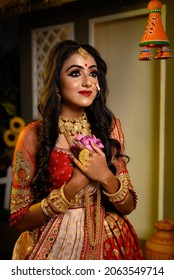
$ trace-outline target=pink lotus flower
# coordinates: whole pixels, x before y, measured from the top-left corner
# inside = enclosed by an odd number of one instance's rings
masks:
[[[81,134],[78,134],[77,139],[77,141],[87,148],[91,150],[93,150],[93,148],[91,146],[91,142],[98,146],[98,147],[102,149],[103,147],[104,149],[104,147],[100,139],[96,138],[94,135],[90,136],[85,136]]]

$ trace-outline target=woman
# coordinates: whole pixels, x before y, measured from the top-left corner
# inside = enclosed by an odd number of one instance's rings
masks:
[[[14,155],[13,164],[13,183],[11,201],[11,211],[10,224],[16,226],[18,230],[22,232],[15,245],[12,259],[60,259],[64,260],[111,259],[142,259],[142,253],[136,233],[126,216],[136,208],[137,197],[130,180],[125,161],[128,157],[124,156],[124,137],[120,122],[106,106],[107,83],[106,78],[107,66],[96,49],[86,44],[80,45],[72,40],[66,40],[55,46],[50,53],[44,71],[44,85],[38,106],[41,119],[27,125],[20,134]]]

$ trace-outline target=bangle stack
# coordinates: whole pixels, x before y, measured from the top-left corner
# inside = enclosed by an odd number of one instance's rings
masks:
[[[43,212],[46,216],[51,218],[52,217],[58,216],[56,215],[58,214],[54,211],[53,211],[48,202],[48,197],[44,198],[41,202],[41,208]]]
[[[129,195],[129,191],[128,187],[130,178],[128,174],[124,174],[122,175],[116,176],[120,183],[120,187],[118,191],[114,193],[107,193],[107,192],[103,190],[103,192],[109,199],[109,201],[118,205],[123,205],[126,201],[127,200]]]
[[[64,185],[57,189],[52,190],[49,196],[48,200],[51,207],[55,212],[64,212],[70,207],[74,206],[74,204],[67,200],[64,194],[64,190],[65,184]]]
[[[50,194],[44,199],[41,202],[41,207],[46,216],[51,217],[55,217],[58,213],[63,212],[63,213],[70,207],[74,206],[74,204],[68,201],[65,196],[64,193],[64,189],[65,183],[64,185],[57,189],[52,190]]]

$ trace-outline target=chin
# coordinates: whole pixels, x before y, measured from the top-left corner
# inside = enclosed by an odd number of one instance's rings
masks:
[[[81,102],[82,106],[83,107],[87,107],[91,105],[92,105],[92,104],[94,100],[93,98],[92,100],[88,100],[84,102]]]
[[[85,108],[91,106],[92,104],[92,102],[83,104],[82,105],[81,107]]]

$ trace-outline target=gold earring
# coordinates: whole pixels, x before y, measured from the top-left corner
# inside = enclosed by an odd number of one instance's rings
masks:
[[[61,99],[61,95],[59,94],[59,90],[60,89],[56,88],[56,94],[59,101],[60,103]]]
[[[100,93],[100,88],[99,84],[95,84],[98,91],[96,97],[97,99],[99,97]]]
[[[99,84],[96,84],[96,86],[98,90],[99,91],[100,91],[100,87]]]

